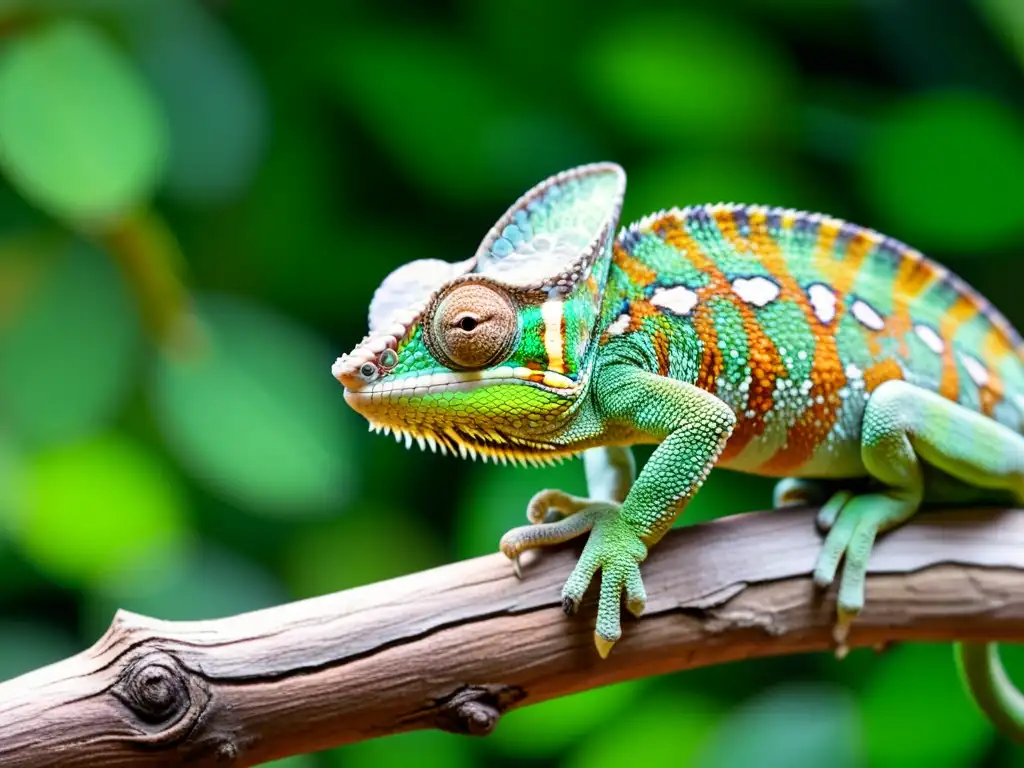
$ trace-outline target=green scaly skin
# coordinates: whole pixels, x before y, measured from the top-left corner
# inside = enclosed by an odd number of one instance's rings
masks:
[[[604,658],[621,635],[621,604],[641,616],[646,598],[639,566],[716,466],[780,478],[775,505],[819,504],[818,526],[826,535],[812,579],[822,588],[839,580],[835,639],[843,651],[851,623],[863,606],[867,565],[875,538],[909,519],[924,502],[1024,502],[1024,346],[1019,335],[987,301],[947,270],[901,242],[824,215],[761,206],[707,205],[658,212],[616,233],[626,179],[620,166],[606,163],[578,167],[545,180],[518,199],[486,236],[473,256],[461,262],[415,261],[389,274],[370,303],[370,334],[332,367],[350,405],[367,418],[372,429],[460,456],[537,464],[582,454],[590,494],[584,499],[551,489],[538,492],[527,506],[528,525],[508,531],[499,547],[516,565],[520,553],[589,534],[582,555],[563,588],[563,606],[574,613],[598,569],[602,572],[594,642]],[[1024,700],[1007,679],[992,644],[963,644],[958,657],[968,690],[992,720],[1015,739],[1024,740]],[[643,443],[657,445],[638,477],[629,446]]]

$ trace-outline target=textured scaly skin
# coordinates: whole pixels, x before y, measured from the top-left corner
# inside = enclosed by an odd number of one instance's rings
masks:
[[[517,563],[519,553],[589,533],[584,550],[562,593],[566,613],[575,611],[597,570],[602,571],[595,641],[603,657],[620,636],[620,604],[640,616],[646,600],[639,566],[716,465],[777,478],[776,505],[820,503],[819,526],[826,535],[813,578],[822,588],[834,582],[841,563],[835,636],[840,650],[863,602],[867,562],[876,536],[912,517],[922,502],[1024,501],[1024,343],[1004,318],[964,282],[901,242],[824,215],[761,206],[705,205],[654,213],[613,236],[626,183],[621,167],[608,163],[580,167],[543,181],[514,204],[466,262],[416,261],[391,273],[373,298],[369,336],[332,368],[350,404],[368,418],[372,428],[465,456],[538,463],[583,453],[589,497],[542,490],[527,505],[530,524],[507,532],[500,549]],[[1006,679],[992,645],[965,645],[958,658],[969,690],[993,721],[1017,739],[1024,739],[1024,701]],[[629,445],[657,444],[651,457],[637,477]]]

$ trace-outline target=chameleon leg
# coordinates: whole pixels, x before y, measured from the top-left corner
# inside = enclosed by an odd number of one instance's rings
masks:
[[[556,539],[590,530],[590,535],[578,562],[563,588],[563,606],[567,614],[575,612],[597,569],[602,571],[595,640],[599,652],[604,658],[621,635],[620,612],[622,592],[626,593],[627,607],[634,615],[641,615],[646,599],[638,564],[646,558],[648,549],[665,534],[687,501],[697,491],[719,455],[736,421],[727,404],[693,385],[662,377],[629,365],[613,364],[599,371],[598,408],[607,421],[625,423],[642,432],[663,438],[620,505],[601,500],[558,522],[529,526],[511,531],[503,538],[502,547],[505,552],[545,545]]]
[[[821,587],[829,586],[835,578],[840,560],[845,560],[838,598],[838,619],[834,635],[842,653],[850,623],[863,606],[867,563],[876,535],[901,524],[916,512],[925,494],[923,461],[959,480],[979,488],[1011,490],[1018,498],[1024,498],[1024,438],[997,422],[942,397],[902,381],[886,381],[873,392],[866,406],[862,425],[861,454],[867,473],[881,485],[869,493],[837,495],[827,503],[832,521],[816,566],[813,580]]]
[[[635,461],[631,449],[625,446],[607,446],[586,450],[583,455],[589,497],[596,500],[612,501],[621,504],[625,499],[636,477]]]

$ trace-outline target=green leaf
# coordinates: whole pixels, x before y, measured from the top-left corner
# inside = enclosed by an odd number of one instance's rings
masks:
[[[247,187],[262,156],[267,134],[267,108],[255,72],[240,47],[205,7],[191,0],[152,0],[143,6],[133,7],[128,27],[140,68],[149,79],[167,115],[169,135],[168,191],[176,198],[193,203],[211,203],[231,200]]]
[[[995,248],[1013,245],[1024,233],[1024,208],[1021,204],[1021,180],[1024,176],[1024,118],[1012,108],[986,96],[969,92],[937,91],[901,100],[880,117],[871,141],[865,148],[862,168],[862,184],[880,220],[879,226],[889,226],[890,233],[922,249],[933,247],[946,251]]]
[[[8,42],[0,58],[0,166],[24,195],[53,214],[79,224],[102,226],[106,221],[147,200],[160,178],[166,152],[166,129],[158,107],[130,61],[95,27],[77,20],[63,19],[31,26]]]
[[[162,434],[183,465],[211,491],[252,511],[274,515],[326,515],[335,514],[349,496],[358,473],[345,434],[346,425],[358,424],[356,415],[344,404],[342,389],[332,377],[329,369],[336,356],[306,329],[241,299],[206,296],[197,298],[196,311],[205,328],[208,345],[197,357],[183,360],[164,356],[158,361],[152,388],[153,406]]]
[[[16,311],[0,329],[0,418],[13,437],[35,446],[76,439],[104,425],[115,415],[132,383],[132,375],[141,343],[139,323],[119,274],[103,254],[82,242],[60,243],[20,240],[7,246],[15,250],[31,247],[25,258],[35,273],[21,292]],[[12,256],[0,244],[0,257]]]
[[[26,463],[22,494],[13,523],[13,538],[27,557],[56,581],[73,586],[85,586],[103,581],[135,564],[143,563],[181,545],[185,524],[183,492],[165,466],[140,445],[123,436],[104,434],[35,455]]]
[[[578,747],[564,763],[569,768],[588,768],[605,765],[640,766],[647,768],[674,768],[691,765],[693,757],[707,739],[713,725],[721,717],[722,708],[720,703],[711,698],[688,693],[661,692],[646,697],[628,710],[617,714],[611,722],[578,743]]]
[[[510,756],[531,759],[558,756],[569,746],[586,740],[604,725],[615,721],[637,703],[640,696],[651,688],[651,678],[638,680],[603,686],[532,705],[519,707],[503,716],[487,743],[488,747]]]
[[[878,657],[876,667],[864,686],[860,698],[868,763],[874,768],[900,767],[910,765],[927,765],[936,768],[979,764],[993,737],[993,728],[966,695],[959,679],[951,649],[948,644],[894,646]]]
[[[702,747],[697,758],[692,764],[697,768],[732,768],[736,766],[757,766],[761,768],[788,768],[792,766],[828,765],[837,768],[854,768],[865,765],[860,743],[862,738],[855,700],[838,689],[820,684],[786,684],[761,693],[731,712],[722,719],[713,735]]]
[[[632,13],[603,25],[603,32],[582,47],[581,79],[597,110],[641,140],[659,140],[676,149],[686,140],[699,140],[703,150],[710,144],[773,140],[795,118],[792,65],[773,39],[723,15],[706,15],[689,8],[684,12]]]

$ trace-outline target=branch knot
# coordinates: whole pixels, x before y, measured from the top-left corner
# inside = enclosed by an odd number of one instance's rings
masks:
[[[173,655],[161,650],[147,650],[127,664],[120,678],[110,691],[143,723],[166,730],[171,729],[182,721],[192,709],[195,716],[205,707],[205,700],[199,701],[203,689],[192,680],[192,675],[184,669]]]
[[[525,697],[525,691],[518,687],[502,685],[465,686],[437,704],[436,727],[449,732],[475,736],[484,736],[492,731],[503,713],[511,706]]]

